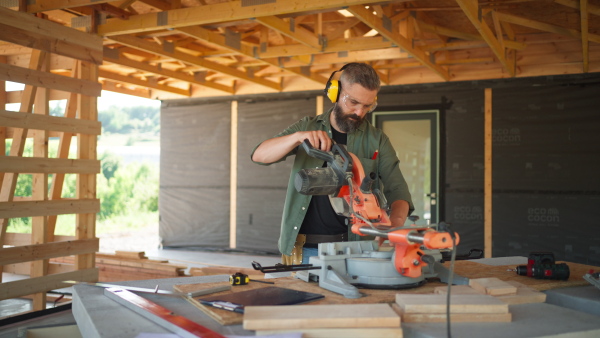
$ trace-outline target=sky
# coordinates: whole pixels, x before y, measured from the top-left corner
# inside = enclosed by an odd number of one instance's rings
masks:
[[[151,106],[160,107],[161,102],[157,100],[148,99],[135,96],[127,95],[103,90],[101,93],[101,97],[98,98],[98,109],[102,110],[111,106],[111,105],[120,106]],[[9,91],[21,90],[25,87],[23,84],[6,81],[6,90]],[[18,110],[19,104],[7,104],[7,110]]]

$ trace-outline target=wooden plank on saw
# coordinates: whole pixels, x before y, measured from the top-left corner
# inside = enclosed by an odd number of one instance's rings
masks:
[[[245,306],[243,322],[244,329],[251,330],[307,329],[312,328],[395,328],[400,327],[400,318],[388,304],[332,304],[328,305],[304,305],[282,306]]]
[[[470,314],[481,313],[508,313],[508,305],[492,296],[486,295],[451,295],[450,300],[450,313],[466,313]],[[417,313],[426,314],[431,313],[446,314],[446,303],[447,299],[446,295],[434,294],[396,294],[396,302],[400,307],[404,313]]]
[[[507,295],[515,295],[517,292],[517,288],[514,286],[498,278],[494,277],[490,278],[478,278],[469,280],[469,285],[482,293],[494,296]]]
[[[453,285],[451,288],[451,295],[477,295],[482,294],[482,293],[475,289],[467,285]],[[448,287],[446,286],[439,286],[434,288],[434,293],[437,294],[446,295],[448,291]]]

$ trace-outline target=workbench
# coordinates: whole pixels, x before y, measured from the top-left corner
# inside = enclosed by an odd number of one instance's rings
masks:
[[[571,277],[568,281],[539,280],[517,275],[513,272],[507,272],[506,268],[515,265],[504,265],[504,259],[457,261],[455,268],[457,274],[470,278],[498,277],[503,280],[514,280],[547,294],[546,303],[540,303],[509,305],[509,310],[512,314],[512,321],[507,323],[452,323],[452,334],[456,337],[541,337],[568,334],[600,336],[600,290],[586,282],[582,277],[592,267],[580,264],[570,263]],[[75,285],[73,293],[73,314],[84,337],[135,337],[141,333],[170,333],[166,329],[115,302],[104,295],[104,289],[86,285]],[[433,288],[446,284],[434,281],[418,288],[403,290],[380,290],[360,289],[364,296],[358,299],[349,299],[319,287],[317,283],[307,283],[290,276],[272,279],[276,286],[323,294],[325,298],[309,303],[314,305],[323,304],[349,304],[394,303],[396,293],[432,293]],[[182,298],[147,294],[142,294],[145,298],[188,318],[214,331],[227,335],[253,336],[256,332],[245,330],[240,324],[230,325],[221,325],[191,303]],[[185,284],[226,282],[230,277],[226,275],[187,277],[114,283],[125,286],[132,286],[153,289],[157,286],[162,290],[173,291],[173,285]],[[404,337],[446,337],[446,323],[402,323]],[[511,261],[517,264],[522,264],[521,257]]]

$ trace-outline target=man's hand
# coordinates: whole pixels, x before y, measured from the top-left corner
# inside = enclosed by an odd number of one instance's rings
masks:
[[[261,143],[254,153],[252,159],[254,161],[264,163],[273,163],[281,159],[296,147],[300,145],[304,140],[308,140],[313,147],[313,148],[328,152],[331,148],[333,142],[325,131],[300,131],[291,134],[275,138],[269,139]]]
[[[319,150],[324,151],[329,151],[332,146],[332,141],[328,134],[324,131],[318,130],[316,131],[312,131],[296,132],[295,134],[298,138],[298,145],[302,143],[304,140],[308,140],[312,147]]]

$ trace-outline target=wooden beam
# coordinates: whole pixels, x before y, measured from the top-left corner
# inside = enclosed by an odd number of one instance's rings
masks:
[[[80,270],[64,273],[50,275],[42,277],[32,278],[8,282],[0,283],[0,300],[14,298],[40,292],[62,288],[70,286],[69,284],[65,284],[64,281],[69,280],[73,280],[90,282],[94,282],[98,280],[98,268],[89,268],[91,269]]]
[[[208,24],[218,22],[244,20],[259,17],[272,16],[302,12],[317,12],[329,9],[341,8],[346,6],[361,5],[365,0],[305,0],[301,2],[294,0],[279,0],[268,3],[259,3],[251,5],[244,4],[240,1],[231,1],[209,5],[169,10],[157,13],[155,12],[131,16],[129,20],[109,19],[105,24],[98,26],[98,34],[102,36],[110,36],[137,33],[157,30]],[[377,3],[384,4],[391,2],[393,0],[382,0]]]
[[[238,160],[237,162],[238,154],[238,101],[231,101],[231,119],[230,162],[230,212],[229,219],[230,217],[229,244],[230,248],[235,249],[237,246],[237,183]]]
[[[0,17],[2,17],[0,24],[0,40],[6,41],[16,44],[48,52],[98,64],[102,64],[102,38],[98,36],[84,33],[72,28],[63,26],[48,20],[44,20],[28,14],[0,7]]]
[[[589,44],[588,37],[589,33],[588,31],[589,27],[588,8],[588,0],[580,0],[580,10],[581,32],[582,49],[583,67],[583,72],[586,73],[589,71]]]
[[[275,16],[267,16],[265,17],[257,17],[255,21],[260,23],[265,26],[282,34],[309,47],[311,47],[317,50],[321,49],[319,38],[313,33],[299,26],[293,25],[295,26],[291,27],[291,23],[283,20]]]
[[[115,51],[108,51],[105,55],[105,63],[111,63],[135,69],[161,76],[163,76],[182,81],[221,91],[230,94],[234,94],[234,88],[209,81],[201,81],[197,79],[192,75],[186,74],[182,72],[165,69],[161,67],[151,65],[147,63],[135,61],[119,54],[116,59],[111,56]]]
[[[25,217],[44,216],[70,214],[97,213],[100,211],[100,203],[98,199],[92,198],[94,199],[64,199],[52,201],[20,201],[0,202],[0,218],[10,218]]]
[[[25,173],[29,174],[34,173],[42,173],[44,174],[59,173],[63,174],[67,173],[90,174],[95,174],[100,173],[100,160],[82,159],[54,158],[20,157],[6,156],[0,163],[0,172],[6,172]]]
[[[420,29],[426,32],[432,33],[449,37],[459,38],[465,40],[482,40],[481,36],[476,34],[467,33],[460,31],[437,25],[430,24],[425,22],[421,20],[415,19]]]
[[[6,232],[6,238],[5,245],[16,246],[20,246],[29,245],[33,244],[30,234],[26,233],[14,233]],[[71,241],[77,239],[73,236],[64,236],[58,235],[54,236],[54,240],[49,242],[54,242],[54,241],[58,242]]]
[[[44,161],[48,159],[48,141],[49,139],[47,130],[34,130],[33,143],[33,157],[31,159]],[[32,230],[31,235],[33,244],[43,244],[48,242],[47,216],[37,216],[32,218]],[[48,189],[48,175],[44,173],[37,173],[32,175],[32,199],[40,201],[44,201],[48,199],[47,191]],[[38,116],[45,117],[49,116],[49,90],[46,88],[38,88],[34,105],[34,116]],[[48,259],[31,261],[31,270],[30,277],[40,277],[45,276],[48,272]],[[46,292],[41,292],[33,295],[32,310],[37,311],[42,310],[46,308]],[[49,71],[50,65],[50,54],[47,53],[42,71]],[[13,172],[23,172],[16,168]],[[14,157],[12,159],[23,159],[25,158]]]
[[[2,110],[0,110],[0,125],[7,127],[53,131],[66,132],[76,134],[101,135],[101,123],[98,121],[89,121],[72,118],[59,117],[55,116],[43,116],[32,114],[25,112],[17,112]]]
[[[505,50],[494,34],[488,26],[485,21],[481,20],[479,13],[478,3],[470,0],[456,0],[459,5],[467,17],[475,27],[482,37],[487,43],[494,54],[502,65],[504,69],[508,72],[511,77],[515,77],[515,69],[511,67],[506,58]]]
[[[40,260],[66,256],[97,252],[99,248],[99,238],[90,238],[64,242],[54,242],[4,248],[0,248],[0,265],[2,265]]]
[[[108,79],[123,83],[127,83],[133,85],[150,88],[179,95],[187,97],[191,97],[191,93],[189,89],[183,89],[166,85],[162,85],[157,82],[139,79],[132,76],[127,76],[103,70],[99,70],[99,77]]]
[[[485,258],[489,258],[493,257],[492,236],[493,232],[492,223],[492,201],[493,197],[492,176],[492,92],[492,88],[486,88],[484,92],[484,254]]]
[[[554,2],[568,7],[576,9],[580,9],[580,1],[574,0],[554,0]],[[600,6],[589,4],[587,4],[588,13],[591,14],[595,15],[600,16]]]
[[[181,61],[187,64],[198,66],[204,68],[253,83],[265,86],[272,89],[279,91],[281,90],[281,85],[274,82],[259,78],[252,78],[246,73],[236,69],[184,53],[176,50],[172,52],[165,51],[162,46],[154,43],[148,42],[142,39],[128,36],[120,36],[118,37],[111,37],[112,40],[121,44],[137,49]]]
[[[362,6],[352,6],[347,9],[352,14],[370,27],[376,30],[387,39],[395,43],[420,62],[425,66],[433,71],[443,79],[447,81],[450,79],[447,69],[441,67],[432,62],[429,57],[423,50],[412,46],[412,42],[396,32],[387,30],[384,25],[381,19],[376,16],[372,12],[361,5]]]
[[[90,96],[100,96],[101,92],[101,83],[78,79],[37,70],[18,67],[0,63],[0,79],[34,86],[59,90],[64,91],[77,93]]]
[[[577,30],[562,27],[533,20],[527,18],[521,17],[507,13],[497,12],[498,18],[502,21],[510,23],[543,31],[569,36],[574,38],[581,39],[581,32]],[[596,34],[588,34],[588,40],[593,42],[600,43],[600,35]]]

